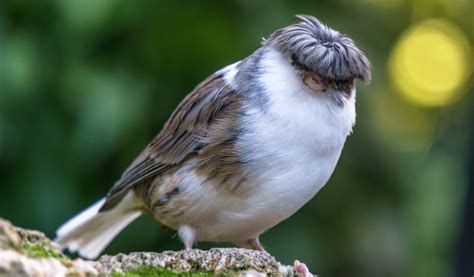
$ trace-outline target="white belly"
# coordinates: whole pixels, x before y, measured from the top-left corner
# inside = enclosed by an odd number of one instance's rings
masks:
[[[342,131],[339,126],[331,130],[332,121],[323,122],[306,121],[302,124],[296,124],[261,115],[252,114],[252,119],[259,118],[255,121],[247,123],[248,128],[238,142],[239,147],[242,151],[244,160],[250,161],[245,169],[246,175],[250,176],[247,183],[241,185],[248,188],[251,192],[247,198],[224,198],[208,191],[204,192],[202,197],[208,199],[202,202],[206,209],[215,210],[217,215],[215,219],[200,226],[200,239],[215,241],[237,241],[257,236],[293,214],[313,197],[326,183],[334,170],[350,128]]]
[[[216,195],[214,191],[201,190],[202,200],[196,210],[195,218],[201,210],[214,211],[212,219],[199,225],[199,240],[222,241],[236,242],[255,237],[293,214],[307,202],[325,185],[335,168],[347,136],[351,132],[355,119],[355,103],[354,94],[342,106],[337,106],[331,98],[324,95],[312,95],[302,89],[300,81],[291,67],[278,52],[268,52],[262,66],[274,69],[262,75],[261,82],[265,84],[268,102],[265,107],[252,106],[246,107],[246,114],[241,122],[243,131],[237,142],[238,149],[246,163],[245,172],[249,182],[242,184],[252,192],[246,197],[224,197]]]
[[[261,136],[258,140],[254,137],[248,141],[247,150],[252,156],[246,172],[250,177],[247,183],[241,184],[251,191],[248,197],[228,197],[216,195],[214,191],[201,191],[200,203],[201,207],[194,207],[194,211],[213,211],[212,220],[201,220],[199,240],[222,241],[239,241],[257,236],[293,214],[314,196],[324,185],[330,177],[335,167],[343,146],[343,141],[333,145],[324,147],[314,147],[322,141],[312,140],[310,144],[302,142],[303,133],[291,135],[282,130],[278,131],[279,126],[275,126],[255,136]],[[248,138],[244,138],[242,143],[245,144]]]

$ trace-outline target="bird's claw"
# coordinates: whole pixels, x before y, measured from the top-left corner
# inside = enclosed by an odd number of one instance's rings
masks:
[[[300,262],[301,261],[295,260],[294,264],[294,268],[296,272],[297,272],[299,276],[304,277],[311,277],[315,276],[313,274],[309,272],[309,270],[305,264]]]

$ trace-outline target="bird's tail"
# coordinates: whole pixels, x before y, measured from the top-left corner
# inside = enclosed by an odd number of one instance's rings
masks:
[[[129,224],[141,215],[142,211],[141,206],[142,202],[136,197],[135,192],[131,191],[120,201],[120,203],[110,210],[99,212],[99,210],[105,201],[105,197],[71,219],[64,224],[57,230],[55,242],[59,244],[62,248],[67,248],[72,252],[78,252],[80,256],[90,259],[96,258],[112,240],[116,236]]]

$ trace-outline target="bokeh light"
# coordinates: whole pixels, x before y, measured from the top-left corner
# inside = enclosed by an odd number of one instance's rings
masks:
[[[465,85],[472,71],[471,62],[471,54],[469,44],[465,36],[456,26],[445,20],[431,19],[420,23],[410,28],[402,34],[391,54],[389,62],[389,72],[393,83],[401,94],[414,103],[426,106],[439,106],[448,104],[459,98],[465,90]]]

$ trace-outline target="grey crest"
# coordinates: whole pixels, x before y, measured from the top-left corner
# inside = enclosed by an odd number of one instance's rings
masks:
[[[277,47],[294,61],[305,68],[315,72],[324,78],[335,80],[342,80],[359,79],[366,83],[370,82],[371,76],[371,66],[369,61],[363,51],[356,46],[352,39],[328,27],[313,16],[301,15],[296,15],[301,22],[285,27],[274,32],[268,39],[263,42],[264,46],[272,45]]]

